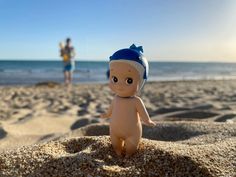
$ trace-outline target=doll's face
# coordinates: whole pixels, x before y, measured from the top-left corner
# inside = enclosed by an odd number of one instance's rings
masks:
[[[127,97],[134,96],[138,90],[139,83],[140,81],[140,77],[138,72],[134,67],[129,64],[120,62],[114,62],[110,64],[110,81],[109,85],[112,91],[114,91],[118,96],[123,97]]]

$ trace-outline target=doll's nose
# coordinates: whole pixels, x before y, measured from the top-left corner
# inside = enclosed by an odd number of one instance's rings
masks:
[[[117,85],[117,89],[122,90],[126,89],[125,88],[125,83],[121,82]]]

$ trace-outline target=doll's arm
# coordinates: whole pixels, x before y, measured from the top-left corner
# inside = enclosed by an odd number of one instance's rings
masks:
[[[107,112],[100,115],[101,118],[109,118],[110,117],[112,113],[113,104],[112,102]]]
[[[139,114],[142,120],[146,125],[150,126],[154,126],[156,125],[155,122],[153,122],[150,118],[143,102],[139,97],[136,97],[136,107],[137,111]]]

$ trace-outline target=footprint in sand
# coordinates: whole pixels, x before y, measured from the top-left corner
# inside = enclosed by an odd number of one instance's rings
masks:
[[[169,119],[178,120],[186,120],[203,119],[212,118],[220,114],[212,112],[204,111],[200,111],[194,110],[192,111],[186,111],[179,113],[168,115],[166,118],[166,120],[171,120]]]
[[[11,118],[11,110],[7,109],[3,110],[0,109],[0,120],[6,120]]]
[[[163,114],[170,113],[174,112],[183,111],[189,110],[189,108],[180,107],[176,107],[164,108],[165,107],[161,108],[155,111],[154,113],[157,114]]]
[[[0,124],[0,139],[1,139],[5,137],[6,137],[7,133],[1,126]]]
[[[228,122],[233,119],[235,119],[236,122],[236,114],[227,114],[225,115],[220,116],[214,120],[217,122],[227,122],[228,120]]]
[[[80,128],[89,124],[98,123],[99,123],[99,120],[94,119],[82,118],[78,120],[71,125],[70,129],[72,130]]]

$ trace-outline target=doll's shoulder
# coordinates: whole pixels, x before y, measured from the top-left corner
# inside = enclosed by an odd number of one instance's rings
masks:
[[[141,98],[137,96],[134,96],[134,100],[136,104],[142,104],[143,102]]]

